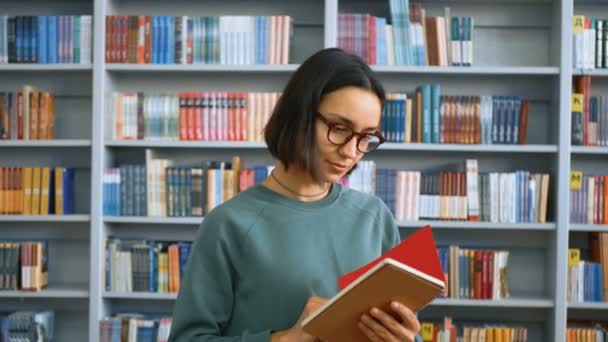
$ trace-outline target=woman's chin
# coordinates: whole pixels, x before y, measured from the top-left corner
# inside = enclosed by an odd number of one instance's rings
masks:
[[[324,173],[323,177],[323,181],[329,183],[335,183],[337,182],[345,176],[345,173],[336,173],[330,172],[332,173]]]

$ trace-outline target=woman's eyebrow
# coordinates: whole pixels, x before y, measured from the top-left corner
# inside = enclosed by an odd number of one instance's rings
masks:
[[[355,126],[353,121],[342,115],[334,112],[332,112],[326,113],[333,118],[343,122],[351,127]],[[364,129],[361,131],[374,131],[378,130],[378,126],[373,126]]]

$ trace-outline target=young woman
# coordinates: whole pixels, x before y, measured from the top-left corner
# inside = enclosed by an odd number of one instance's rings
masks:
[[[384,140],[379,131],[385,91],[370,69],[360,58],[335,48],[318,51],[301,65],[289,81],[265,129],[265,140],[277,163],[269,178],[213,210],[204,220],[192,251],[174,310],[170,342],[200,341],[283,341],[287,342],[314,341],[315,337],[302,332],[300,321],[338,292],[336,281],[337,277],[366,264],[398,243],[400,239],[397,227],[389,210],[379,198],[343,187],[337,181],[349,172],[364,155],[375,150]],[[421,326],[412,311],[400,303],[393,303],[393,314],[373,308],[361,317],[359,328],[373,341],[413,341]]]

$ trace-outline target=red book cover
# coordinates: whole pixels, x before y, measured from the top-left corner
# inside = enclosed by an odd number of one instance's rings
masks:
[[[248,116],[247,105],[246,106],[247,99],[247,93],[240,93],[239,99],[240,125],[240,130],[239,141],[247,141]]]
[[[209,95],[208,108],[209,118],[208,123],[209,121],[209,141],[216,141],[217,133],[218,129],[217,124],[217,103],[219,96],[217,92],[210,92]]]
[[[203,107],[202,109],[203,103],[203,93],[194,93],[193,95],[195,98],[194,119],[193,117],[194,123],[194,139],[199,141],[203,139],[203,130],[202,117]]]
[[[190,141],[195,139],[195,119],[197,111],[198,101],[197,94],[193,92],[194,93],[189,93],[189,98],[188,102],[189,104],[187,112],[186,121],[186,140],[190,140]]]
[[[367,271],[386,258],[391,258],[445,282],[443,270],[440,261],[437,249],[430,226],[425,226],[382,255],[369,263],[347,274],[343,275],[338,278],[338,284],[340,291]]]
[[[140,64],[144,64],[145,62],[145,33],[146,17],[144,16],[139,16],[138,18],[137,33],[137,63]]]
[[[106,51],[105,52],[105,57],[106,63],[111,63],[113,62],[112,55],[112,46],[113,40],[112,42],[113,30],[113,16],[106,16],[106,33],[105,38],[106,36],[105,47]]]
[[[231,128],[229,127],[230,121],[229,116],[230,118],[230,103],[229,94],[228,92],[224,92],[223,94],[222,92],[222,100],[221,104],[222,108],[222,127],[221,125],[222,133],[221,140],[225,141],[229,139],[229,132]]]
[[[488,295],[487,299],[493,299],[494,287],[495,286],[494,281],[494,264],[495,252],[494,250],[490,250],[487,252],[488,256]]]
[[[583,82],[583,92],[584,96],[583,109],[584,114],[583,123],[583,145],[590,146],[591,142],[589,138],[589,125],[590,121],[589,116],[590,105],[589,104],[591,80],[590,76],[586,75],[587,76],[582,76]],[[588,18],[586,22],[586,28],[589,24]]]
[[[367,38],[367,62],[371,65],[376,64],[376,17],[371,15],[366,15],[368,22],[367,29],[368,27]]]
[[[598,213],[598,224],[602,224],[604,220],[604,215],[603,211],[604,203],[605,200],[603,196],[606,185],[604,181],[605,178],[602,176],[598,176],[600,184],[600,187],[598,195],[599,200],[599,204],[597,209]]]
[[[482,251],[482,292],[481,299],[488,299],[489,297],[488,291],[489,273],[489,261],[488,259],[489,255],[488,251],[483,250],[485,251]]]
[[[144,39],[144,63],[147,64],[151,63],[151,39],[152,41],[151,32],[152,31],[151,24],[151,17],[149,16],[145,16]]]
[[[474,250],[474,260],[475,264],[474,285],[475,290],[474,291],[474,299],[481,299],[482,297],[482,251],[480,250]]]
[[[202,92],[201,95],[202,103],[201,101],[202,115],[202,121],[201,125],[202,129],[202,141],[209,141],[210,139],[210,94],[207,92]]]
[[[235,118],[236,106],[235,107],[236,101],[236,95],[233,91],[226,94],[227,106],[227,122],[225,123],[227,126],[227,134],[224,138],[229,141],[236,141],[236,122]]]
[[[608,186],[606,185],[608,182],[608,176],[604,176],[604,181],[605,187],[604,185],[603,200],[603,224],[608,224]]]
[[[239,171],[239,192],[240,192],[244,191],[247,187],[247,169],[243,169]]]
[[[129,16],[121,16],[121,30],[120,37],[121,41],[120,48],[120,57],[121,55],[120,63],[124,63],[123,64],[128,62],[127,56],[128,44],[128,28]]]
[[[528,100],[522,100],[521,105],[520,113],[520,117],[519,138],[519,144],[527,144],[528,119]]]
[[[23,132],[23,114],[22,105],[23,107],[22,100],[23,102],[22,94],[20,91],[17,95],[17,136],[18,140],[22,140],[24,135]]]

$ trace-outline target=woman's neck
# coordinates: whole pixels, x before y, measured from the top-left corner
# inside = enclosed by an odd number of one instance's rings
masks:
[[[263,185],[274,191],[291,198],[306,202],[313,201],[317,201],[328,195],[332,184],[326,182],[320,183],[315,181],[309,173],[292,165],[287,171],[282,163],[278,162],[277,163],[271,174],[263,183]]]

